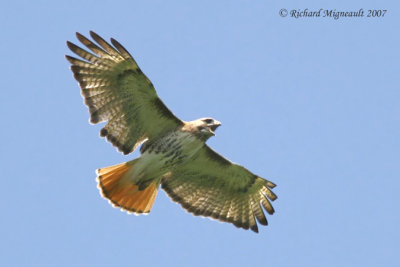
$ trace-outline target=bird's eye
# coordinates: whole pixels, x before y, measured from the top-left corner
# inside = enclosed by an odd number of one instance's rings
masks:
[[[202,121],[206,122],[204,123],[210,124],[214,121],[211,119],[206,119]]]

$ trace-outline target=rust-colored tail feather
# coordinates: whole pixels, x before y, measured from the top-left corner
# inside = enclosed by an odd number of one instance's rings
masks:
[[[137,214],[144,213],[149,213],[152,207],[158,191],[158,184],[155,182],[151,184],[143,190],[139,191],[139,187],[133,183],[131,177],[127,177],[128,172],[134,165],[136,160],[112,166],[103,168],[97,170],[98,178],[97,176],[98,185],[103,197],[107,198],[113,205],[119,207],[123,210]]]

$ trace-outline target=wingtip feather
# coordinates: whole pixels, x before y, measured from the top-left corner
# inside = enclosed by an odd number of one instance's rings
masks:
[[[259,233],[257,225],[255,224],[256,225],[252,225],[250,228],[252,231],[258,234]]]
[[[66,43],[69,49],[72,50],[73,50],[74,46],[75,46],[72,42],[68,41],[66,41]]]
[[[273,188],[277,187],[276,186],[276,184],[272,183],[274,182],[268,181],[267,182],[268,187]]]

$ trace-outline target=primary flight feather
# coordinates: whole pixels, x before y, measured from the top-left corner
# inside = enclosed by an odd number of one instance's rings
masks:
[[[115,206],[127,211],[138,214],[150,212],[160,185],[173,200],[181,204],[183,208],[195,215],[207,216],[222,221],[232,223],[237,227],[258,231],[256,220],[263,225],[268,225],[264,210],[271,215],[275,212],[270,202],[278,198],[271,190],[275,184],[256,175],[239,165],[235,164],[221,156],[205,144],[222,123],[212,118],[204,118],[188,122],[180,120],[168,109],[157,95],[152,84],[126,49],[117,40],[111,39],[111,45],[94,32],[89,32],[94,42],[77,32],[77,38],[91,53],[70,42],[66,42],[72,52],[82,59],[66,56],[75,78],[79,82],[85,102],[89,109],[91,123],[107,122],[99,134],[109,140],[121,153],[128,154],[142,144],[140,150],[141,156],[131,161],[97,170],[97,179],[102,195]]]

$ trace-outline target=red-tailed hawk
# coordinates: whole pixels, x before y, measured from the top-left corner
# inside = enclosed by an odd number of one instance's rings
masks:
[[[82,59],[66,56],[67,60],[72,64],[71,69],[75,78],[79,82],[85,103],[89,108],[91,123],[108,122],[101,130],[100,135],[108,140],[124,154],[128,154],[142,144],[140,150],[141,156],[131,161],[97,170],[97,181],[102,194],[115,206],[130,213],[140,214],[150,212],[160,185],[173,200],[181,204],[183,208],[195,215],[201,215],[231,223],[238,227],[258,232],[256,220],[263,225],[267,225],[267,220],[264,214],[263,207],[270,215],[275,212],[270,202],[278,198],[271,190],[275,184],[256,175],[239,165],[235,164],[221,156],[205,144],[221,123],[211,118],[204,118],[188,122],[180,120],[162,103],[150,81],[140,69],[134,59],[120,43],[111,38],[112,46],[94,32],[89,32],[95,43],[77,32],[77,37],[93,54],[67,41],[68,48]]]

